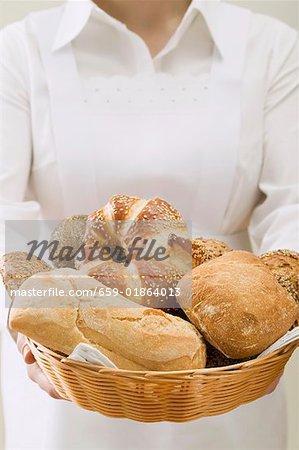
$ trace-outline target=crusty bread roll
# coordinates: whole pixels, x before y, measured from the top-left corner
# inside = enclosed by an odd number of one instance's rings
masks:
[[[295,301],[286,294],[283,288],[279,285],[270,271],[259,258],[248,252],[240,251],[232,251],[199,266],[192,271],[192,293],[190,287],[190,281],[185,277],[179,282],[178,286],[181,290],[179,300],[189,318],[202,333],[207,341],[229,358],[237,359],[247,358],[259,354],[275,341],[287,332],[296,319],[297,310]],[[192,301],[192,307],[186,306]]]
[[[6,288],[8,293],[13,297],[10,291],[17,290],[20,286],[25,280],[38,272],[46,272],[51,270],[51,268],[48,264],[41,260],[37,259],[37,257],[33,255],[28,261],[28,253],[22,252],[11,252],[3,255],[0,259],[0,271],[2,278],[4,284]]]
[[[191,241],[188,237],[188,229],[179,212],[166,201],[159,198],[148,200],[122,195],[116,195],[102,208],[88,216],[84,240],[86,244],[85,248],[87,257],[85,262],[76,264],[78,268],[107,286],[119,289],[124,296],[135,302],[146,306],[158,308],[177,308],[178,306],[172,291],[181,277],[192,269],[191,250]],[[158,247],[165,249],[165,257],[162,261],[155,258],[148,260],[136,258],[136,251],[129,264],[125,265],[114,259],[105,261],[98,259],[88,262],[88,257],[94,245],[111,249],[121,247],[127,256],[130,251],[130,247],[137,238],[141,238],[135,245],[139,248],[144,247],[144,255],[149,247],[154,244],[151,256]],[[156,294],[148,293],[155,290]]]
[[[223,242],[219,240],[213,239],[205,239],[200,237],[192,239],[192,269],[203,263],[210,260],[218,257],[231,250],[229,246]]]
[[[187,227],[180,213],[171,205],[166,201],[158,197],[153,199],[147,200],[135,197],[124,195],[114,195],[104,207],[94,212],[88,216],[84,240],[87,246],[92,246],[96,241],[99,245],[108,246],[119,245],[125,248],[133,241],[135,237],[156,238],[161,243],[167,245],[169,235],[173,233],[179,236],[186,236],[187,232]]]
[[[66,218],[59,223],[53,231],[50,238],[50,242],[57,242],[57,247],[54,255],[58,255],[62,251],[64,247],[68,247],[72,249],[73,254],[84,244],[84,240],[85,231],[86,227],[87,215],[74,215]],[[75,257],[71,258],[65,258],[61,257],[53,259],[53,264],[55,268],[59,268],[66,267],[75,268]]]
[[[20,332],[51,349],[55,350],[67,355],[80,343],[87,343],[96,347],[112,360],[118,368],[136,370],[176,370],[200,368],[205,366],[206,358],[205,344],[199,333],[193,325],[179,318],[166,314],[162,311],[141,307],[121,296],[111,297],[99,295],[99,288],[105,288],[95,280],[72,269],[58,269],[49,273],[38,274],[25,281],[20,289],[27,292],[27,296],[17,297],[10,316],[10,327],[14,330]],[[63,290],[65,296],[28,296],[32,288],[45,290],[51,288]],[[77,291],[84,289],[94,290],[93,296],[87,295],[82,295]],[[76,296],[71,295],[71,288]]]
[[[297,303],[299,309],[299,253],[294,251],[283,249],[285,250],[280,249],[280,250],[271,251],[264,254],[260,256],[261,260],[267,265],[279,283],[283,288],[285,288],[289,295],[291,295]]]

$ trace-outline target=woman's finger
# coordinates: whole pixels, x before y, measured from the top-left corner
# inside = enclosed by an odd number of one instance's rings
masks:
[[[21,353],[26,364],[28,364],[27,371],[28,377],[34,382],[38,384],[41,389],[45,391],[48,395],[55,399],[63,399],[57,392],[53,386],[49,381],[46,376],[41,369],[35,359],[26,340],[25,336],[19,333],[17,337],[17,347],[20,353]]]
[[[271,394],[275,390],[278,385],[283,374],[283,370],[280,374],[274,381],[267,389],[265,392],[265,395]]]
[[[55,399],[62,399],[62,398],[57,392],[50,382],[49,381],[36,362],[34,363],[29,365],[27,369],[27,372],[30,379],[34,382],[38,384],[41,389],[45,391],[48,395]]]
[[[18,332],[17,341],[17,347],[19,351],[23,357],[25,363],[28,364],[32,364],[35,362],[35,358],[31,351],[26,339],[25,336],[19,333]]]

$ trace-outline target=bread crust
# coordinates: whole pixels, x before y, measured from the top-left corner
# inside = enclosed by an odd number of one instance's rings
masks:
[[[189,282],[188,278],[184,278],[178,283],[182,293],[178,300],[192,322],[201,332],[209,343],[218,349],[226,356],[233,359],[242,359],[257,355],[288,331],[296,319],[297,310],[295,301],[288,296],[262,261],[251,253],[242,251],[232,251],[195,268],[192,272],[192,294],[188,288]],[[190,299],[192,295],[192,308],[186,307]]]
[[[170,307],[174,308],[178,307],[174,297],[167,296],[176,285],[178,280],[187,272],[191,272],[191,242],[188,236],[188,227],[177,210],[166,201],[158,197],[148,200],[122,195],[115,195],[104,207],[93,213],[88,217],[85,236],[85,247],[87,255],[96,243],[99,248],[108,247],[110,251],[119,246],[125,260],[130,255],[129,262],[123,265],[120,261],[111,260],[105,261],[98,257],[92,261],[85,260],[82,264],[78,264],[78,268],[107,286],[118,289],[125,297],[145,306],[164,308]],[[136,258],[136,253],[129,254],[136,238],[137,240],[136,247],[147,249],[154,243],[154,250],[160,249],[167,255],[160,260],[151,256],[149,260]],[[154,296],[146,293],[157,289],[157,295]],[[139,296],[140,288],[145,293]],[[166,291],[167,295],[159,293]]]
[[[74,215],[66,218],[59,223],[53,231],[50,238],[50,242],[56,241],[58,242],[56,252],[57,256],[62,251],[64,247],[69,247],[72,249],[72,253],[76,253],[84,243],[83,239],[84,239],[87,217],[87,215]],[[62,268],[64,267],[75,268],[76,260],[74,256],[72,259],[61,258],[53,259],[53,266],[56,268]]]
[[[113,306],[108,306],[113,300],[96,295],[90,299],[71,296],[44,298],[27,296],[16,299],[15,306],[11,311],[10,322],[11,329],[20,332],[47,347],[67,355],[81,342],[90,344],[98,348],[116,364],[119,368],[133,370],[179,370],[200,368],[205,367],[206,359],[206,351],[204,342],[200,334],[193,325],[177,317],[172,316],[161,311],[148,308],[140,307],[120,296],[114,299]],[[102,286],[95,280],[85,275],[78,276],[78,272],[71,269],[59,269],[52,272],[31,277],[22,285],[22,289],[30,290],[32,287],[44,289],[50,286],[54,286],[67,292],[71,289],[90,289]]]
[[[297,252],[285,249],[281,249],[279,250],[271,251],[261,255],[260,257],[262,261],[266,264],[273,274],[278,282],[297,303],[299,312],[299,253]]]
[[[40,260],[34,255],[27,260],[28,253],[24,252],[20,252],[16,251],[5,254],[0,258],[0,273],[4,284],[9,294],[10,294],[12,290],[17,290],[25,280],[29,278],[33,275],[39,272],[46,272],[51,270],[51,268],[48,264],[41,260]]]
[[[210,260],[218,257],[231,250],[229,246],[223,242],[219,240],[213,239],[205,239],[200,237],[192,239],[192,269],[203,263]]]

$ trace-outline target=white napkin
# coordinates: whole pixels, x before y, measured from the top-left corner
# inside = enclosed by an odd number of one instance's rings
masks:
[[[113,368],[117,368],[113,362],[107,357],[97,349],[89,345],[84,343],[79,343],[75,348],[72,353],[67,358],[70,359],[81,362],[85,362],[107,367]]]
[[[299,326],[296,327],[290,331],[289,331],[283,336],[275,342],[258,356],[257,358],[260,358],[266,356],[279,349],[292,342],[299,341]]]

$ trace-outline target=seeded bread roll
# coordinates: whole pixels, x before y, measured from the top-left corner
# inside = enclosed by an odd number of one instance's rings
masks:
[[[299,253],[294,251],[288,250],[274,250],[266,253],[260,256],[261,260],[266,264],[273,274],[279,283],[294,299],[297,303],[299,311]]]
[[[28,261],[28,253],[22,252],[13,252],[3,255],[0,259],[0,271],[4,285],[10,295],[12,290],[17,290],[20,286],[26,279],[39,272],[46,272],[51,270],[51,267],[43,261],[36,258],[36,256],[32,256]]]
[[[28,295],[16,298],[10,317],[10,327],[14,330],[20,332],[51,349],[69,355],[79,343],[87,343],[97,348],[115,363],[118,368],[133,370],[179,370],[201,368],[205,366],[206,360],[206,350],[202,337],[193,325],[184,320],[154,309],[141,307],[121,296],[106,297],[99,295],[98,288],[106,288],[92,278],[71,269],[59,269],[45,274],[37,274],[24,282],[20,289],[27,291]],[[55,295],[30,296],[29,291],[34,288],[39,289],[55,288],[64,291],[63,297]],[[94,290],[94,296],[82,296],[78,290]],[[76,295],[71,295],[71,288]]]
[[[106,205],[88,216],[85,237],[85,260],[75,264],[79,269],[100,282],[112,288],[117,288],[122,295],[135,302],[148,307],[178,309],[173,292],[178,280],[186,273],[191,271],[191,243],[189,237],[188,228],[181,215],[173,206],[166,201],[158,197],[148,200],[138,198],[125,195],[114,195]],[[90,258],[90,256],[100,255],[105,248],[105,258],[101,257]],[[135,250],[131,253],[132,246],[138,248],[139,256]],[[96,246],[98,251],[93,252]],[[162,252],[159,257],[156,253]],[[148,253],[148,257],[144,256]]]
[[[169,236],[173,234],[184,237],[188,235],[187,226],[178,210],[166,201],[158,197],[148,200],[125,195],[113,195],[105,206],[89,215],[87,219],[86,228],[84,239],[86,246],[92,246],[96,243],[100,246],[112,246],[119,245],[125,248],[137,237],[151,239],[155,238],[160,244],[168,245]]]
[[[231,250],[224,242],[218,240],[212,239],[196,238],[192,240],[192,268],[194,268],[205,262],[218,257]]]
[[[57,248],[55,254],[59,255],[59,252],[63,251],[63,247],[71,247],[73,255],[84,243],[84,236],[86,227],[87,215],[74,215],[66,218],[57,225],[50,238],[50,242],[57,241]],[[74,268],[75,266],[75,258],[65,258],[66,254],[62,254],[60,258],[54,259],[53,262],[54,267],[59,268],[67,267]]]
[[[190,287],[190,281],[185,276],[178,284],[181,290],[181,295],[177,298],[191,321],[201,332],[209,343],[218,349],[228,358],[237,359],[249,358],[260,353],[288,331],[296,319],[297,313],[296,302],[283,290],[270,271],[260,259],[249,252],[239,251],[232,251],[195,268],[192,272],[192,293]]]

